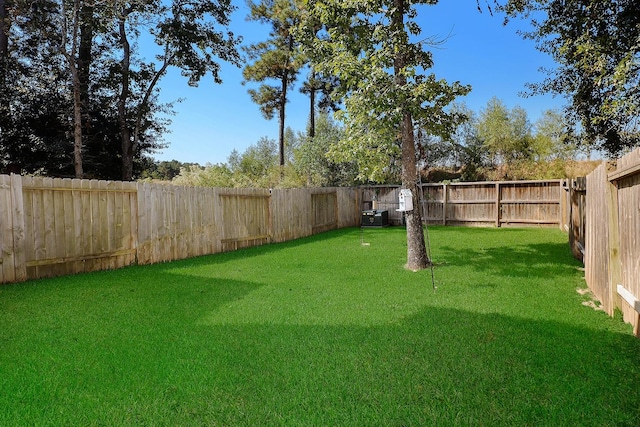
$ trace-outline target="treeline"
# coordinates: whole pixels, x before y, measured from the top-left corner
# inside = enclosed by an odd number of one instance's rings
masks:
[[[451,108],[466,118],[448,138],[431,136],[421,129],[416,130],[416,149],[423,182],[536,179],[549,179],[584,176],[598,163],[587,161],[588,157],[569,130],[562,114],[555,110],[546,110],[535,123],[530,121],[525,110],[517,106],[509,108],[501,100],[494,98],[480,112],[474,112],[463,104],[456,104]],[[400,184],[400,153],[389,157],[387,165],[378,181],[370,181],[366,176],[365,163],[357,160],[346,162],[336,158],[335,153],[344,137],[344,129],[327,110],[317,114],[315,136],[287,129],[284,136],[285,146],[285,167],[280,167],[278,143],[274,140],[264,137],[241,153],[235,149],[224,163],[203,166],[196,164],[182,165],[174,161],[172,176],[148,175],[152,178],[170,180],[179,185],[222,187],[260,187],[265,188],[315,186],[348,186],[366,184]],[[166,166],[170,162],[160,162]]]
[[[145,0],[97,2],[86,0],[0,0],[0,171],[55,176],[132,180],[139,178],[172,179],[187,183],[209,182],[226,186],[348,185],[367,182],[399,182],[413,177],[414,156],[425,180],[433,179],[434,168],[450,173],[449,180],[544,178],[570,175],[565,164],[595,148],[612,157],[639,144],[640,78],[640,7],[637,1],[535,0],[477,1],[475,7],[502,12],[509,19],[538,17],[524,36],[535,41],[538,49],[551,55],[558,65],[542,83],[530,85],[530,94],[551,93],[565,97],[570,102],[564,112],[549,111],[533,124],[521,107],[509,108],[495,98],[479,113],[452,102],[472,89],[460,82],[447,82],[426,71],[433,66],[427,43],[413,43],[408,36],[419,34],[416,5],[434,2],[383,1],[383,7],[366,2],[310,2],[294,0],[260,0],[247,2],[248,18],[271,28],[265,40],[245,47],[230,30],[231,0]],[[218,74],[221,61],[241,66],[249,95],[267,119],[278,117],[278,142],[263,139],[243,153],[233,152],[226,163],[207,166],[157,163],[151,156],[163,146],[173,106],[159,102],[161,82],[169,67],[177,67],[192,87],[207,75],[222,84]],[[290,93],[301,79],[300,90],[309,95],[309,127],[304,133],[287,131],[285,120]],[[146,58],[140,50],[142,45],[155,47]],[[338,123],[329,118],[330,111],[338,111]],[[401,179],[401,169],[412,170]]]

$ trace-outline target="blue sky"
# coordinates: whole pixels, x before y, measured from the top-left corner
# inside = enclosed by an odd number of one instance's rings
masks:
[[[514,21],[503,27],[503,15],[477,12],[476,0],[441,0],[436,6],[420,6],[418,20],[425,37],[447,38],[445,44],[433,49],[434,67],[430,70],[439,78],[471,85],[472,92],[459,100],[476,112],[482,110],[493,96],[500,98],[510,109],[517,105],[526,109],[530,120],[534,123],[546,109],[562,107],[564,100],[546,95],[525,98],[519,94],[526,90],[525,83],[543,81],[544,75],[538,71],[540,67],[554,67],[551,58],[537,51],[532,41],[522,39],[516,30],[528,28],[527,23]],[[171,133],[164,137],[170,146],[153,156],[158,160],[177,160],[182,162],[213,163],[225,162],[233,149],[243,151],[262,137],[277,139],[278,129],[277,117],[269,122],[263,118],[257,105],[252,102],[247,92],[248,86],[242,86],[242,69],[222,63],[221,77],[224,84],[215,85],[210,76],[203,79],[197,88],[188,87],[185,79],[174,68],[161,82],[161,101],[172,101],[183,97],[183,102],[175,104],[176,115],[172,118]],[[238,8],[232,17],[231,30],[237,35],[243,35],[245,44],[265,39],[269,28],[258,23],[245,21],[249,10],[243,0],[235,2]],[[295,88],[287,107],[286,125],[297,131],[304,131],[308,118],[308,99]]]

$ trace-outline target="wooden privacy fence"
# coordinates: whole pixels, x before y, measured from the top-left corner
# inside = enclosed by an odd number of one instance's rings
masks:
[[[427,184],[421,184],[422,197],[421,204],[423,220],[430,224],[484,226],[517,226],[532,225],[561,227],[567,220],[566,198],[563,190],[564,180],[547,180],[545,181],[522,181]],[[402,223],[402,214],[397,211],[400,186],[372,186],[363,188],[363,209],[371,209],[375,199],[379,210],[388,210],[390,222]]]
[[[290,189],[230,189],[187,187],[156,184],[28,177],[0,175],[0,283],[16,282],[37,278],[116,268],[136,263],[149,264],[232,250],[243,247],[289,240],[336,228],[360,225],[360,190],[353,188]]]
[[[618,160],[617,165],[603,164],[586,177],[586,207],[585,272],[587,284],[609,314],[613,315],[616,308],[621,309],[625,320],[633,325],[635,334],[640,336],[640,153],[640,148]]]
[[[337,228],[360,225],[361,210],[371,208],[375,199],[378,209],[388,210],[391,223],[402,224],[402,214],[397,211],[399,186],[380,186],[356,188],[288,189],[234,189],[187,187],[155,184],[43,178],[0,175],[0,283],[83,272],[117,268],[135,263],[149,264],[238,249],[243,247],[290,240]],[[489,182],[421,185],[422,200],[418,203],[425,221],[432,224],[490,226],[534,225],[567,227],[571,222],[570,198],[565,190],[573,184],[558,180],[540,181]]]

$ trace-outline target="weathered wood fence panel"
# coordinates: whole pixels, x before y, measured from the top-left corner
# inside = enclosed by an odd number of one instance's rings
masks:
[[[565,191],[565,202],[562,207],[562,228],[569,234],[569,243],[573,254],[575,258],[583,262],[584,260],[586,233],[586,217],[587,213],[586,204],[586,177],[581,177],[577,178],[563,180],[563,188]]]
[[[116,268],[136,263],[149,264],[238,249],[244,247],[294,239],[331,229],[359,225],[359,188],[289,189],[239,189],[197,188],[155,184],[43,178],[0,175],[0,283],[23,281],[29,279]]]
[[[621,279],[620,284],[638,299],[640,299],[640,173],[618,181],[618,194],[619,236],[621,272]],[[640,328],[638,313],[628,302],[622,299],[622,307],[625,321],[633,324],[636,331]]]
[[[473,183],[421,184],[422,198],[421,203],[423,220],[430,224],[488,226],[511,226],[534,225],[561,227],[563,206],[565,202],[563,196],[561,180],[540,181],[478,182]],[[374,202],[379,210],[388,210],[391,223],[402,223],[402,214],[397,212],[399,191],[399,186],[372,186],[363,188],[363,209],[372,209]]]
[[[22,207],[24,214],[24,265],[26,269],[26,278],[37,278],[116,268],[131,264],[135,261],[135,230],[130,219],[132,206],[136,204],[136,185],[132,183],[28,177],[11,177],[21,181]]]
[[[602,164],[587,176],[587,182],[586,203],[588,207],[586,218],[586,226],[585,255],[584,259],[585,267],[585,279],[590,289],[601,302],[607,313],[613,314],[614,304],[608,277],[610,252],[609,243],[609,229],[610,225],[608,203],[603,201],[607,199],[608,184],[606,165]]]
[[[356,188],[337,188],[338,210],[338,228],[342,228],[357,225],[359,225],[361,220],[361,198],[362,198],[360,189]]]
[[[600,166],[587,177],[586,203],[587,207],[586,224],[585,265],[587,284],[609,314],[613,315],[614,310],[618,308],[622,310],[625,320],[633,325],[636,336],[640,336],[640,272],[640,148],[618,160],[614,170],[607,170],[613,166],[605,164]]]
[[[218,234],[214,204],[217,194],[216,189],[138,183],[138,196],[137,215],[131,215],[138,225],[137,251],[139,264],[150,264],[203,255],[220,251],[217,238]]]
[[[269,242],[271,238],[270,214],[270,197],[269,190],[261,189],[219,189],[219,197],[222,214],[219,221],[221,243],[223,252],[240,248],[264,244]]]
[[[272,238],[274,242],[280,242],[292,240],[303,237],[308,236],[312,234],[312,225],[309,219],[311,210],[311,191],[303,189],[273,189],[271,193],[272,225]]]

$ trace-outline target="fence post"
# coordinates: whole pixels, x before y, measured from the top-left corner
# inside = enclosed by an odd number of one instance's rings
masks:
[[[448,188],[447,184],[443,184],[443,211],[442,215],[443,215],[442,221],[443,225],[445,225],[446,227],[447,219],[447,210],[448,192]]]
[[[495,204],[496,208],[496,227],[501,227],[501,195],[500,182],[496,182],[495,186],[496,190],[496,200]]]

